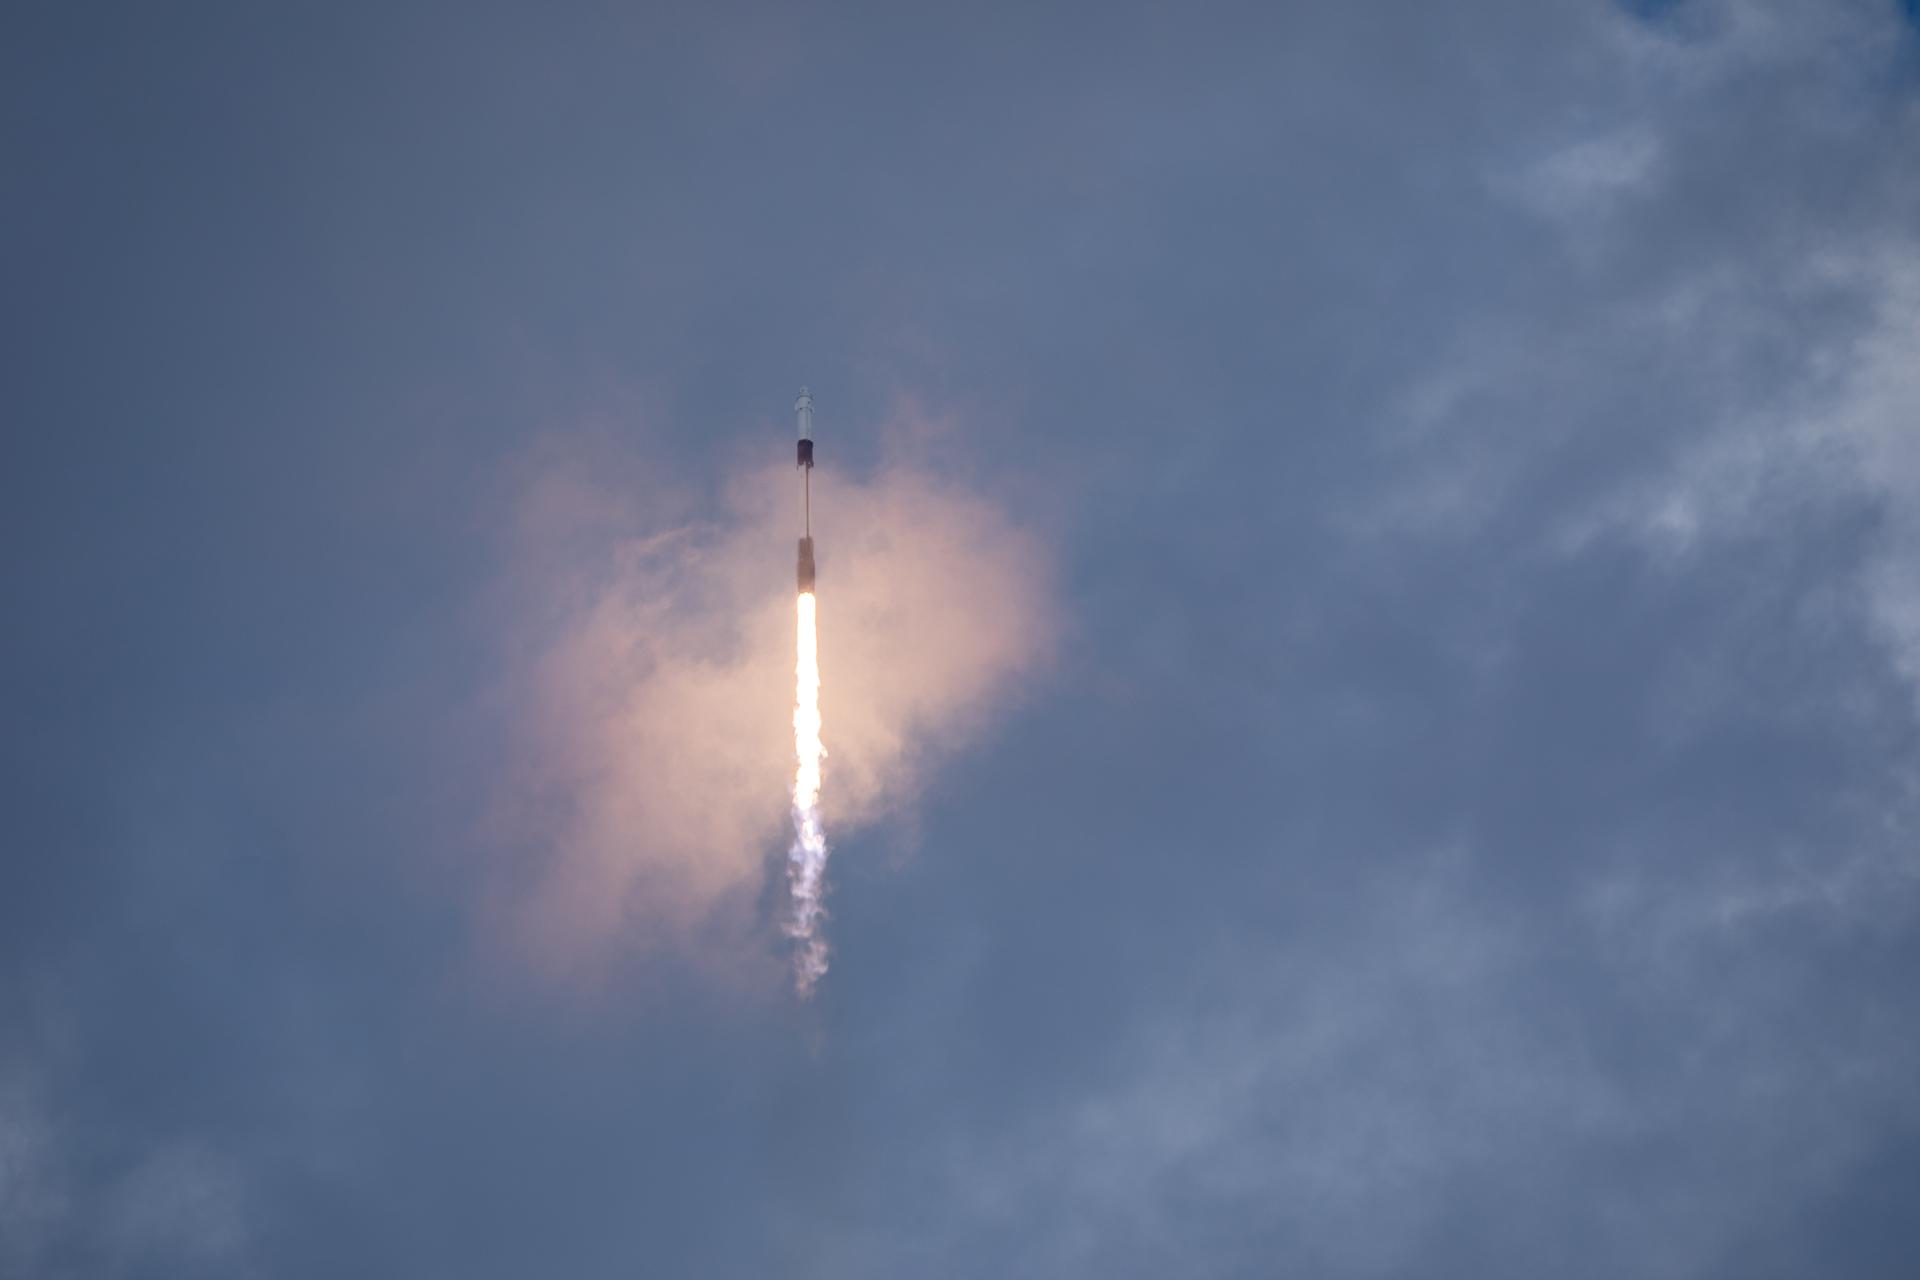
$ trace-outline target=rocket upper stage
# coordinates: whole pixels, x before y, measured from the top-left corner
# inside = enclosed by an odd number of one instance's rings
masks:
[[[794,407],[796,412],[798,433],[797,456],[797,465],[810,469],[813,465],[813,451],[812,400],[809,390],[803,386]]]
[[[813,467],[812,397],[804,385],[795,404],[798,430],[797,465],[804,469],[803,484],[803,535],[798,543],[797,584],[800,593],[812,594],[815,587],[815,561],[810,518],[810,474]]]

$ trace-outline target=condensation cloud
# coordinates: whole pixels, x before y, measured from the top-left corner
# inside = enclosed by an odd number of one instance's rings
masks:
[[[581,438],[551,442],[531,468],[519,502],[508,628],[516,649],[510,686],[517,741],[500,805],[501,831],[516,853],[496,887],[495,915],[544,964],[565,970],[634,948],[748,968],[772,951],[774,930],[761,927],[766,873],[785,840],[792,769],[793,567],[798,479],[782,464],[738,471],[703,513],[676,480],[651,472],[641,450]],[[886,817],[906,816],[942,758],[980,736],[1047,654],[1055,627],[1044,544],[991,498],[919,463],[900,461],[863,476],[832,467],[814,472],[814,529],[820,557],[819,630],[829,740],[824,816],[842,840]]]

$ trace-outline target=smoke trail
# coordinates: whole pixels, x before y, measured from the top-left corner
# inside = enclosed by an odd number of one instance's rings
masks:
[[[796,941],[795,966],[796,989],[802,998],[809,997],[828,969],[828,948],[821,929],[824,923],[824,875],[828,852],[818,808],[822,761],[826,753],[822,745],[814,593],[800,592],[797,605],[797,679],[794,724],[797,763],[791,801],[795,833],[787,859],[792,912],[785,926],[786,935]]]

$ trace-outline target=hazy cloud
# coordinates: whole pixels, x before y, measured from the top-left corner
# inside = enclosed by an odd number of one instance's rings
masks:
[[[717,947],[754,953],[741,934],[757,905],[769,856],[783,847],[792,770],[793,570],[801,501],[799,474],[779,465],[736,471],[707,513],[646,499],[663,488],[632,453],[601,439],[551,442],[534,465],[520,511],[515,600],[527,661],[514,673],[528,746],[516,766],[504,820],[522,854],[514,868],[512,911],[544,956],[575,959],[605,947]],[[814,473],[814,530],[818,551],[824,735],[829,755],[823,804],[830,840],[910,810],[934,763],[977,736],[1047,653],[1055,628],[1047,549],[991,499],[923,463],[896,460],[864,476],[833,467]]]
[[[140,1275],[186,1273],[211,1269],[223,1273],[245,1262],[250,1226],[240,1168],[210,1145],[189,1138],[127,1150],[89,1129],[83,1119],[60,1114],[37,1073],[17,1065],[0,1076],[0,1267],[9,1275]],[[101,1149],[113,1152],[113,1159],[99,1161]]]
[[[954,1276],[1905,1278],[1920,1230],[1920,848],[1919,34],[1902,0],[1489,0],[1443,5],[1111,6],[1093,27],[1071,6],[511,9],[408,2],[330,8],[323,24],[259,11],[24,7],[0,44],[0,126],[25,175],[0,257],[15,310],[6,495],[8,706],[0,879],[0,1067],[0,1272],[29,1275]],[[784,464],[792,379],[838,388],[817,487],[837,960],[819,1001],[795,1011],[771,927],[786,832],[797,475]],[[988,412],[944,440],[910,413],[879,463],[869,442],[899,388]],[[595,432],[575,425],[639,387],[646,405]]]

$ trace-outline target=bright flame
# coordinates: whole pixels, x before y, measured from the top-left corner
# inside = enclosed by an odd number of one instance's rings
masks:
[[[795,838],[787,856],[792,912],[784,931],[796,942],[795,971],[797,991],[805,999],[828,969],[828,948],[821,931],[825,916],[823,893],[828,850],[818,808],[822,761],[826,754],[820,738],[822,719],[819,707],[820,676],[817,657],[816,602],[812,592],[798,595],[796,697],[793,719],[797,762],[792,797]]]

